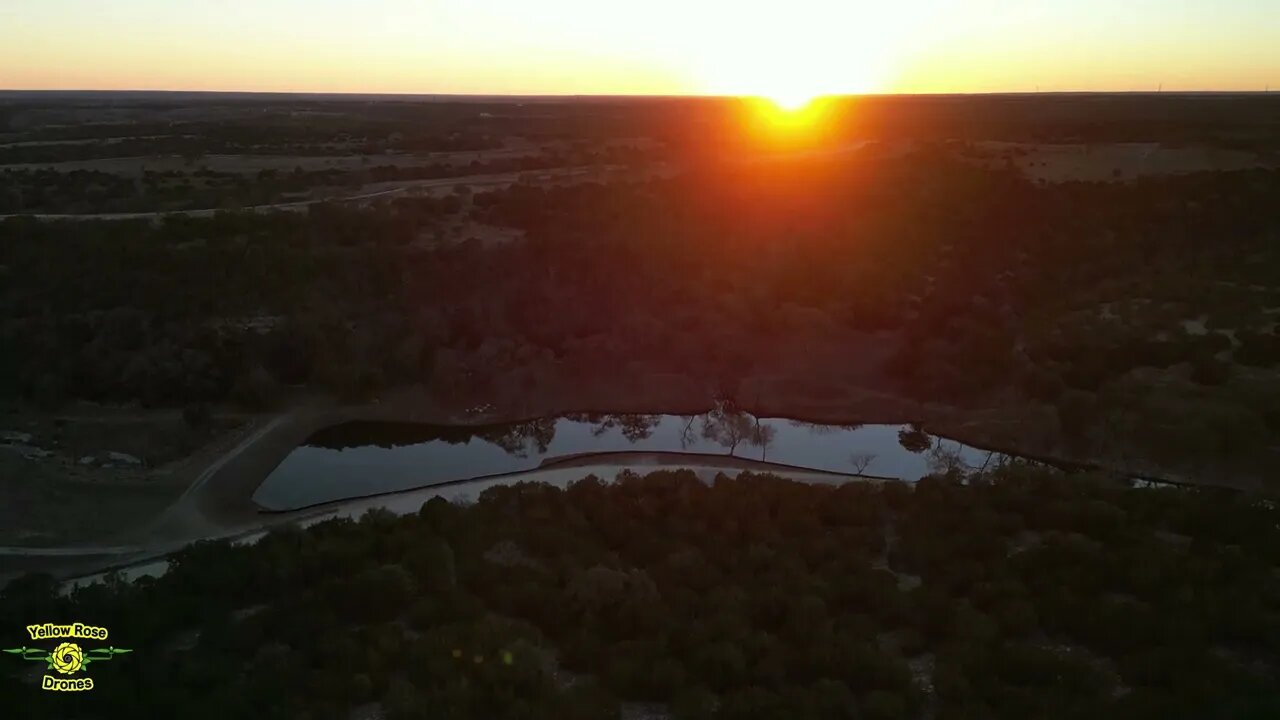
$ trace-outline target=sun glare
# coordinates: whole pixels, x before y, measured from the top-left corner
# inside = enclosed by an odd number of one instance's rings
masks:
[[[787,112],[797,112],[803,110],[816,99],[816,95],[802,91],[785,91],[770,94],[766,97],[773,102],[780,110]]]
[[[784,94],[744,97],[743,102],[745,126],[758,147],[774,150],[793,150],[820,145],[827,136],[835,100],[827,95]]]
[[[799,130],[813,125],[821,113],[823,97],[799,93],[782,93],[749,98],[755,114],[768,125],[776,129]]]

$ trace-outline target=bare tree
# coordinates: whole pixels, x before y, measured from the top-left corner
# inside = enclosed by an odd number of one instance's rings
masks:
[[[947,448],[940,440],[927,454],[927,464],[930,474],[948,476],[965,471],[969,468],[964,460],[958,447]]]
[[[734,454],[738,445],[745,441],[750,443],[754,435],[754,424],[745,413],[729,411],[724,411],[717,409],[706,415],[702,424],[702,436],[727,448],[730,455]]]
[[[607,414],[600,416],[592,417],[588,420],[596,425],[592,430],[592,435],[598,437],[615,428],[619,428],[626,439],[634,443],[648,438],[660,422],[661,415],[623,414]]]
[[[698,415],[690,415],[686,417],[686,421],[680,433],[681,448],[686,449],[696,441],[696,435],[693,429],[693,422],[697,419]]]
[[[977,472],[978,476],[982,476],[985,474],[986,470],[992,459],[995,455],[995,451],[989,451],[981,467]]]
[[[867,469],[877,456],[875,453],[855,452],[850,455],[849,459],[855,474],[862,475]]]
[[[761,460],[767,460],[767,453],[769,444],[775,439],[777,431],[776,428],[770,425],[760,424],[758,417],[755,421],[756,425],[751,435],[748,439],[749,444],[756,446],[761,448]]]
[[[725,403],[719,404],[703,417],[701,432],[703,438],[717,443],[727,448],[730,455],[734,454],[738,446],[743,443],[762,448],[762,452],[767,452],[767,446],[776,436],[776,429],[768,425],[761,424],[757,418],[739,410],[735,406]]]

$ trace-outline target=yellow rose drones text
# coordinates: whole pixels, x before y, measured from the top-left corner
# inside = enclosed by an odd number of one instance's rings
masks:
[[[3,652],[19,656],[23,659],[47,662],[47,668],[65,676],[74,675],[84,671],[91,663],[109,660],[118,655],[131,652],[131,650],[112,646],[84,651],[77,642],[63,641],[51,651],[26,647],[5,649]],[[68,638],[105,641],[109,633],[107,629],[78,622],[64,625],[49,623],[28,625],[26,629],[32,640],[46,640]],[[41,684],[42,689],[52,691],[84,691],[94,689],[93,679],[88,677],[63,677],[44,675]]]

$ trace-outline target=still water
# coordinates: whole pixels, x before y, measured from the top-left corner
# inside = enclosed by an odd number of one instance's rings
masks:
[[[385,423],[348,423],[321,430],[291,452],[257,489],[252,500],[265,510],[289,510],[340,500],[487,476],[531,470],[576,455],[617,452],[675,452],[740,458],[831,472],[913,480],[951,465],[974,468],[1000,460],[989,452],[932,436],[906,425],[826,425],[771,418],[757,418],[744,413],[715,411],[700,415],[572,415],[490,426],[458,427]]]

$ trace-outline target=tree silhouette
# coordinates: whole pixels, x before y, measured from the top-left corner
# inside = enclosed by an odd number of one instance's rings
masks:
[[[760,424],[756,418],[744,412],[731,409],[725,405],[719,405],[702,417],[701,436],[728,449],[728,454],[732,455],[740,444],[745,443],[766,449],[777,433],[774,427]]]
[[[930,448],[933,444],[932,437],[916,426],[912,424],[909,428],[898,431],[898,440],[901,446],[910,452],[919,454],[924,452]]]
[[[489,428],[479,435],[486,440],[498,446],[511,455],[522,458],[528,457],[531,441],[538,455],[544,454],[555,437],[557,418],[539,418],[539,419]]]
[[[617,414],[589,418],[590,422],[596,423],[596,427],[592,428],[592,434],[597,437],[614,428],[620,428],[624,437],[631,442],[636,442],[649,438],[655,429],[661,421],[661,415],[655,414],[646,415],[636,414]]]
[[[875,453],[856,452],[851,454],[849,460],[855,474],[863,474],[877,456]]]

